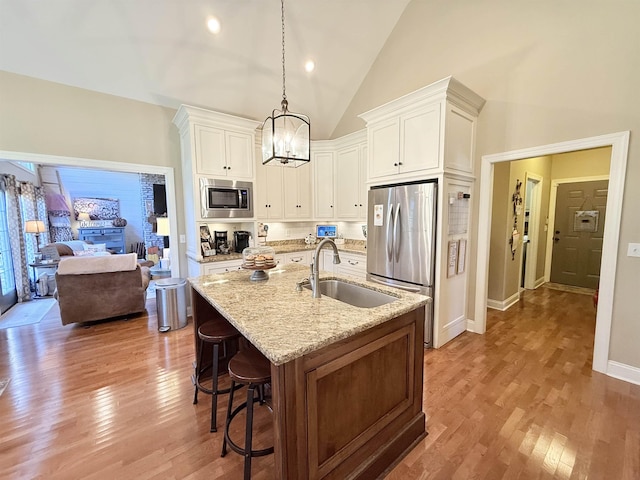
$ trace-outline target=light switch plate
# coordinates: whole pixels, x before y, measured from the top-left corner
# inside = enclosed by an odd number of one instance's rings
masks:
[[[186,243],[186,236],[183,234],[182,233],[179,237],[179,242],[182,243]]]
[[[629,243],[628,245],[628,249],[627,256],[634,257],[640,257],[640,243]]]

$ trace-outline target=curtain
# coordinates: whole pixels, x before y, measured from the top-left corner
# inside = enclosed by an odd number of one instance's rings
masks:
[[[27,257],[27,251],[25,239],[21,208],[20,189],[16,181],[15,176],[4,174],[0,176],[0,183],[5,193],[7,212],[7,218],[10,247],[11,248],[16,289],[19,303],[31,299],[31,291],[28,272]]]
[[[42,187],[37,187],[29,182],[19,182],[19,189],[22,211],[22,225],[25,225],[26,221],[31,220],[43,220],[46,227],[48,224],[44,190]],[[39,247],[37,244],[43,245],[50,243],[48,229],[37,237],[32,234],[27,234],[26,251],[27,256],[25,260],[32,261]],[[29,237],[34,237],[30,242]]]
[[[60,194],[46,194],[46,203],[50,225],[49,227],[49,231],[51,238],[51,242],[57,242],[73,240],[73,236],[71,228],[70,215],[70,210],[64,196]]]

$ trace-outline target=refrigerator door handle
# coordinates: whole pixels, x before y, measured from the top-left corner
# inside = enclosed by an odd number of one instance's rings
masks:
[[[390,203],[387,218],[387,226],[386,239],[387,261],[391,263],[393,256],[393,251],[392,247],[393,243],[390,233],[391,233],[391,228],[393,217],[393,205]]]
[[[398,203],[396,209],[396,214],[394,220],[394,231],[393,236],[395,251],[395,263],[399,262],[400,246],[401,243],[400,234],[398,231],[398,223],[400,220],[401,212],[400,207],[400,203]]]

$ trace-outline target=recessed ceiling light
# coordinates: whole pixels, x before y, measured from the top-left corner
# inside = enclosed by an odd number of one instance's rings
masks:
[[[207,22],[207,26],[210,32],[214,34],[216,34],[220,32],[221,26],[220,21],[215,17],[210,17]]]
[[[308,60],[305,64],[305,70],[308,72],[312,72],[315,68],[315,64],[313,60]]]

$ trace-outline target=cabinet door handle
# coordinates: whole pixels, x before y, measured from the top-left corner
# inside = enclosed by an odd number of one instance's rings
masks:
[[[231,168],[231,166],[227,166],[227,169],[230,170]]]
[[[348,262],[349,264],[354,266],[359,264],[359,262],[357,261],[348,260]]]
[[[397,167],[398,165],[398,163],[393,163],[395,164],[393,165]]]
[[[400,165],[400,166],[404,164],[401,162],[399,162],[398,165]]]

